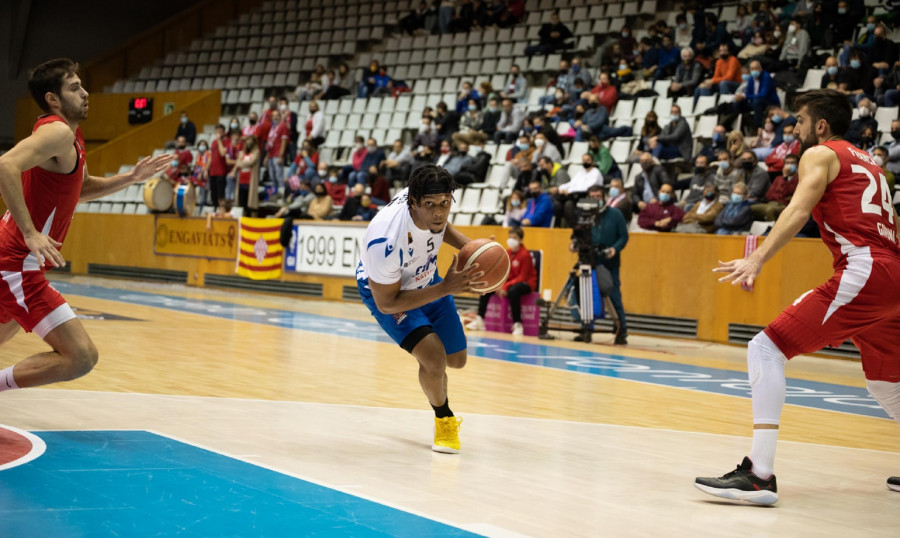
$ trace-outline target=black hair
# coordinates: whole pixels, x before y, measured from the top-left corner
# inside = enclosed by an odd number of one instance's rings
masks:
[[[592,186],[588,188],[587,192],[590,194],[590,193],[601,192],[605,192],[605,188],[603,186],[599,185],[592,185]]]
[[[795,98],[793,102],[794,110],[801,111],[805,106],[813,124],[823,119],[827,122],[833,135],[843,136],[849,128],[852,117],[852,109],[849,99],[843,94],[835,90],[827,89],[819,89],[804,93]]]
[[[882,145],[883,146],[877,146],[877,147],[873,149],[873,153],[875,150],[879,150],[885,153],[889,153],[889,151],[887,147]]]
[[[29,74],[28,87],[32,96],[40,108],[45,112],[50,112],[50,108],[44,95],[49,92],[60,96],[64,80],[77,74],[80,65],[69,58],[57,58],[43,63],[34,68]]]
[[[786,159],[791,158],[799,162],[800,156],[794,153],[791,154],[789,154],[784,157],[784,160],[788,160]]]
[[[408,195],[407,204],[411,207],[415,204],[419,204],[425,195],[439,192],[451,194],[457,189],[457,185],[451,174],[441,167],[429,163],[418,168],[411,174],[408,185]]]
[[[509,233],[517,235],[520,238],[524,239],[524,231],[521,227],[517,226],[516,226],[509,228]]]

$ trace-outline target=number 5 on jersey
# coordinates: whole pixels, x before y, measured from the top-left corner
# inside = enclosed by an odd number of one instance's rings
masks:
[[[856,164],[851,164],[851,171],[854,173],[861,173],[868,177],[869,181],[869,186],[864,190],[861,202],[861,208],[863,213],[869,213],[879,215],[881,214],[882,209],[886,212],[889,222],[894,224],[894,209],[891,202],[890,195],[890,190],[885,177],[884,173],[879,173],[879,180],[878,182],[874,176],[866,167]],[[879,193],[879,183],[880,181],[881,206],[872,202]]]

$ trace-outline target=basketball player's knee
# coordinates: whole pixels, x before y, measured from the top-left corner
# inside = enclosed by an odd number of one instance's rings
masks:
[[[69,362],[69,379],[75,379],[85,375],[91,371],[98,362],[99,356],[97,349],[92,342],[88,342],[74,346],[72,350],[66,355]]]
[[[761,331],[748,343],[748,373],[749,381],[751,386],[759,384],[763,381],[764,375],[767,371],[773,371],[773,367],[779,368],[783,374],[783,366],[786,359],[784,355],[769,337],[765,333]]]
[[[451,368],[458,369],[464,368],[467,362],[467,353],[466,349],[461,351],[447,356],[447,366]]]

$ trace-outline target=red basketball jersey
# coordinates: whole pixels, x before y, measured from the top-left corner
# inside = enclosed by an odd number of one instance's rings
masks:
[[[892,196],[882,170],[866,152],[856,148],[844,140],[827,142],[823,144],[836,153],[841,165],[838,175],[827,187],[823,196],[811,213],[817,223],[823,240],[833,254],[835,270],[845,267],[847,254],[857,248],[869,248],[873,257],[882,254],[900,256],[900,249],[897,242]]]
[[[74,145],[77,155],[77,163],[69,174],[54,173],[38,167],[22,172],[22,182],[24,199],[34,225],[39,230],[59,242],[64,240],[81,193],[84,178],[85,160],[84,143],[80,127],[76,130]],[[22,234],[8,210],[0,222],[0,271],[20,271],[48,270],[53,266],[48,263],[42,267],[26,245]],[[54,115],[41,116],[33,127],[33,132],[43,125],[57,121],[65,122],[60,116]]]

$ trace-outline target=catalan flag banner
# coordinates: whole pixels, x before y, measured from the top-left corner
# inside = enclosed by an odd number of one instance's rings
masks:
[[[255,280],[263,280],[276,279],[282,276],[283,248],[280,242],[280,233],[282,221],[278,219],[241,218],[239,249],[237,264],[237,274]]]

